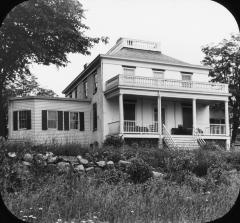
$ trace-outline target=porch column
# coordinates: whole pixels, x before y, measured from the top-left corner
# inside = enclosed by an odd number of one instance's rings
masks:
[[[120,130],[120,134],[122,137],[123,133],[124,127],[123,129],[124,122],[123,107],[123,94],[121,93],[119,93],[119,118]]]
[[[162,145],[162,124],[161,109],[161,98],[160,93],[159,91],[158,100],[158,125],[159,141],[159,147],[163,146]]]
[[[229,121],[229,114],[228,105],[228,101],[225,101],[225,124],[226,132],[226,136],[230,137]],[[226,149],[229,150],[230,148],[230,139],[227,139],[226,142]]]
[[[196,100],[197,99],[193,98],[192,103],[192,108],[193,116],[192,114],[193,120],[193,130],[192,134],[194,135],[194,131],[196,128],[196,122],[197,124],[196,115]]]

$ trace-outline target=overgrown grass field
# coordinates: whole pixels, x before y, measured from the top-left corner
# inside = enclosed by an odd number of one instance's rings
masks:
[[[0,169],[1,185],[1,194],[5,204],[12,213],[19,218],[31,222],[134,222],[207,222],[218,218],[226,214],[234,204],[239,192],[240,180],[239,174],[240,166],[240,152],[236,151],[229,152],[216,150],[211,147],[192,151],[174,151],[164,148],[160,149],[146,146],[111,145],[107,144],[100,148],[82,148],[78,145],[66,145],[34,146],[30,144],[11,144],[4,142],[1,146],[1,165]],[[81,155],[90,159],[112,160],[115,164],[120,160],[133,160],[133,163],[125,173],[117,164],[114,169],[90,174],[80,174],[71,170],[60,174],[49,168],[37,166],[32,166],[28,175],[22,175],[18,173],[23,154],[27,152],[36,153],[50,151],[61,155]],[[147,170],[164,173],[164,178],[154,178]],[[8,152],[16,152],[17,157],[13,159],[8,157]]]

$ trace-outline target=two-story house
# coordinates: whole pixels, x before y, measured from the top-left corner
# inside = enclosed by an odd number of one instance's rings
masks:
[[[27,139],[37,143],[54,142],[64,143],[71,142],[77,142],[83,145],[88,145],[94,142],[103,143],[107,136],[112,135],[122,136],[126,139],[131,138],[137,139],[142,138],[157,139],[161,145],[163,138],[167,144],[171,143],[181,145],[193,145],[198,146],[197,140],[217,140],[224,141],[229,149],[230,139],[228,104],[229,93],[227,84],[211,83],[208,75],[210,67],[190,64],[168,56],[162,53],[159,43],[132,39],[120,38],[112,48],[105,54],[100,54],[90,63],[85,65],[83,70],[63,91],[66,98],[32,97],[13,98],[9,100],[9,139]],[[220,110],[212,109],[212,105],[218,103],[222,106]]]

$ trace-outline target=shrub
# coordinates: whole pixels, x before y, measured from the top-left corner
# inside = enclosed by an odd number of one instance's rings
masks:
[[[131,163],[127,168],[127,172],[129,175],[131,180],[135,183],[142,183],[146,181],[153,176],[153,174],[150,166],[141,159],[139,158],[133,158],[132,160],[131,158]]]
[[[104,146],[112,146],[121,147],[124,143],[124,139],[122,137],[114,136],[110,136],[106,138],[104,142]]]
[[[130,177],[128,175],[120,170],[116,169],[109,169],[111,170],[107,170],[97,173],[99,174],[96,174],[95,178],[97,182],[97,183],[102,184],[100,183],[117,184],[120,182],[128,181],[126,180]]]

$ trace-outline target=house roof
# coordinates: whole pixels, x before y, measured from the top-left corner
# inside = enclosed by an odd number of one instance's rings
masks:
[[[180,65],[191,66],[192,64],[185,62],[182,61],[166,55],[158,51],[152,51],[148,50],[136,49],[128,48],[125,47],[110,55],[112,56],[128,58],[136,59],[149,60],[165,63],[172,64]]]
[[[76,99],[72,98],[58,97],[42,96],[27,96],[23,97],[13,97],[9,98],[9,101],[22,100],[30,100],[34,99],[41,100],[51,100],[64,101],[79,102],[90,102],[90,100],[88,99]]]

